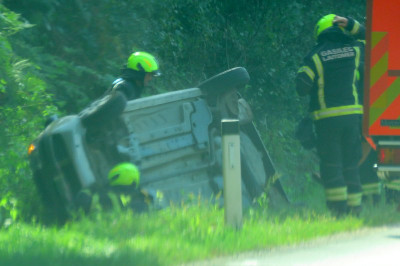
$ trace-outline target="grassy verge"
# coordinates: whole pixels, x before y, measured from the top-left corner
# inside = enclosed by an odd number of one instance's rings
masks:
[[[175,265],[186,262],[251,250],[266,249],[283,245],[289,245],[340,232],[356,230],[362,227],[400,222],[400,214],[396,213],[393,206],[368,207],[360,218],[349,217],[337,220],[323,212],[319,213],[309,210],[299,210],[289,209],[284,213],[273,213],[264,209],[246,211],[242,230],[237,231],[224,225],[224,212],[216,206],[202,203],[190,206],[173,206],[161,211],[142,214],[135,214],[130,212],[96,213],[69,223],[62,227],[47,227],[37,224],[16,223],[0,231],[0,265]]]

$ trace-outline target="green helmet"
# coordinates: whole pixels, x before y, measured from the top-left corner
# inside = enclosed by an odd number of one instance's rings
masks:
[[[159,70],[159,66],[157,61],[154,56],[146,52],[134,52],[136,53],[132,53],[128,59],[127,66],[127,68],[137,71],[141,72],[152,73],[154,77],[155,76],[159,76],[161,74]]]
[[[335,14],[330,14],[321,18],[317,23],[314,30],[314,38],[317,40],[321,33],[330,28],[334,26],[333,22],[336,16]],[[338,27],[343,31],[345,30],[341,27]]]
[[[140,182],[140,174],[138,168],[134,165],[130,163],[121,163],[116,166],[109,171],[108,177],[110,184],[110,185],[114,186],[123,185],[121,186],[126,186],[130,185],[134,183],[136,184],[136,187],[138,187]]]

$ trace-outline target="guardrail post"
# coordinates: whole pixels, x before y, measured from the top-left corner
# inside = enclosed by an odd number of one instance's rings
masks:
[[[221,121],[222,137],[222,163],[224,190],[223,188],[224,199],[225,223],[230,225],[237,229],[242,228],[242,201],[241,178],[240,144],[239,123],[238,119],[224,119]]]

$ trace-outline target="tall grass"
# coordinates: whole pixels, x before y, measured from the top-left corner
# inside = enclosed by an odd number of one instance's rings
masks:
[[[368,207],[358,219],[350,216],[339,220],[332,217],[327,212],[318,212],[305,209],[299,211],[289,207],[284,213],[270,211],[263,208],[248,210],[244,215],[243,227],[240,231],[225,225],[223,210],[212,204],[201,203],[193,205],[173,205],[163,210],[140,214],[128,211],[98,212],[69,222],[61,227],[48,227],[38,224],[16,223],[0,230],[0,265],[175,265],[186,262],[252,250],[264,250],[278,246],[295,244],[319,237],[330,235],[340,232],[356,230],[362,227],[400,221],[400,214],[395,213],[393,206],[381,204],[377,207]]]

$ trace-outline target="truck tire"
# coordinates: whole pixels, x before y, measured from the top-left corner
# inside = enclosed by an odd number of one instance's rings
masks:
[[[223,93],[231,89],[238,88],[245,86],[249,82],[250,78],[248,73],[246,69],[242,67],[236,67],[216,75],[204,81],[200,84],[197,87],[207,94],[218,94]]]
[[[85,127],[90,127],[102,125],[106,124],[108,122],[113,120],[122,113],[125,108],[127,103],[127,99],[122,93],[117,91],[117,92],[107,95],[100,99],[95,101],[82,111],[79,115],[81,119],[82,123]]]

